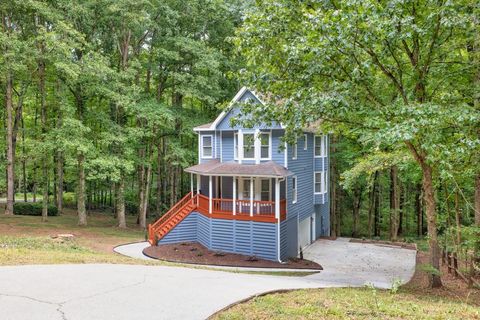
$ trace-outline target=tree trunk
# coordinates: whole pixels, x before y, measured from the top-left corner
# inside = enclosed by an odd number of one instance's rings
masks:
[[[418,184],[416,188],[415,199],[415,209],[417,220],[417,236],[420,237],[423,235],[423,221],[422,200],[422,185]]]
[[[397,166],[392,166],[390,172],[390,178],[391,182],[390,189],[390,241],[397,241],[398,230],[399,226],[399,218],[400,200],[400,196],[398,178],[398,170]]]
[[[360,187],[356,187],[353,193],[353,218],[352,237],[355,237],[354,238],[358,237],[358,228],[360,212],[362,196],[362,190]]]
[[[63,191],[64,187],[63,156],[63,152],[59,151],[58,150],[57,157],[57,201],[56,205],[58,210],[58,214],[62,214],[63,212]]]
[[[480,175],[479,173],[476,177],[475,182],[475,201],[474,199],[475,205],[474,204],[475,209],[475,225],[478,227],[480,227]]]
[[[6,149],[7,163],[6,177],[7,191],[7,200],[5,212],[6,215],[13,215],[14,211],[14,179],[15,181],[14,172],[14,160],[13,137],[13,103],[12,99],[13,89],[13,83],[11,74],[7,71],[6,84],[6,124],[7,128],[6,137],[6,143],[7,151]]]
[[[456,233],[456,245],[459,246],[461,242],[461,216],[459,199],[459,195],[458,188],[455,193],[455,213]]]
[[[78,178],[77,195],[77,202],[78,224],[80,226],[87,226],[87,217],[85,205],[85,173],[84,166],[85,158],[84,154],[80,152],[77,157],[78,171],[78,175],[77,180]]]
[[[39,90],[40,100],[41,121],[42,135],[41,140],[45,146],[46,135],[47,131],[47,108],[46,101],[45,78],[45,63],[42,59],[38,63]],[[47,221],[48,213],[48,198],[49,194],[48,189],[49,182],[48,169],[48,153],[44,152],[42,156],[42,188],[43,192],[42,207],[42,221]],[[40,44],[40,50],[43,55],[43,46],[44,45]]]
[[[118,221],[118,227],[123,229],[126,228],[125,206],[124,192],[125,186],[125,181],[123,175],[120,180],[117,184],[117,189],[116,196],[117,194],[116,207],[116,214]]]
[[[377,184],[375,189],[374,190],[374,236],[376,237],[380,237],[381,235],[381,229],[380,204],[380,185],[377,180]],[[380,173],[377,171],[378,176],[377,179],[378,181]]]
[[[379,172],[375,171],[371,188],[370,193],[369,205],[368,216],[368,236],[371,240],[372,237],[374,220],[373,222],[373,214],[375,210],[375,196],[376,190],[378,187],[378,180]]]
[[[440,269],[440,253],[437,236],[436,213],[436,208],[434,190],[432,172],[432,167],[423,161],[421,162],[423,178],[422,184],[424,196],[424,200],[426,205],[426,210],[429,248],[430,260],[432,267],[439,271]],[[430,285],[433,289],[442,286],[441,278],[438,274],[430,273]]]
[[[156,212],[158,216],[161,213],[162,203],[162,159],[161,146],[160,141],[157,145],[157,170],[156,191]]]

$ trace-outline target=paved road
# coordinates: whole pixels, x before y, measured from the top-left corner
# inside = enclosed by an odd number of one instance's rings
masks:
[[[96,319],[204,319],[216,311],[234,302],[262,292],[279,289],[350,286],[360,286],[370,281],[379,287],[388,287],[397,274],[406,282],[413,274],[415,262],[415,252],[410,250],[351,243],[344,241],[330,241],[322,240],[307,248],[305,256],[312,259],[325,259],[321,263],[326,269],[321,273],[305,277],[287,277],[254,275],[176,267],[125,265],[49,265],[0,267],[0,318],[8,320],[26,319],[30,320],[43,319],[55,320]]]

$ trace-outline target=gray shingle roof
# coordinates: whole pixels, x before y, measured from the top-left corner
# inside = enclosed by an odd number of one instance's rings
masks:
[[[220,162],[217,158],[204,163],[195,165],[186,169],[185,172],[204,175],[213,176],[219,175],[222,176],[241,176],[248,177],[252,176],[271,177],[284,177],[292,175],[293,173],[282,166],[273,161],[263,162],[259,164],[240,164],[234,161],[224,162]]]

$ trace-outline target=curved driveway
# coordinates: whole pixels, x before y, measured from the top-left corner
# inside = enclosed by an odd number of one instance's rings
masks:
[[[279,289],[336,287],[341,286],[361,286],[368,282],[382,288],[389,287],[394,279],[409,280],[413,274],[415,263],[415,252],[411,250],[354,243],[350,243],[342,239],[336,241],[320,240],[305,250],[305,257],[321,262],[325,270],[320,273],[304,277],[288,277],[242,274],[227,272],[176,267],[158,266],[90,264],[86,265],[47,265],[0,267],[0,319],[53,319],[90,319],[204,319],[216,311],[234,302],[256,294]]]

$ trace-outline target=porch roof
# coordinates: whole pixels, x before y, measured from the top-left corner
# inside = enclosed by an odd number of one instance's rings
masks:
[[[286,177],[294,174],[282,166],[272,161],[265,162],[258,164],[240,164],[234,161],[224,162],[220,162],[217,158],[204,163],[195,165],[185,169],[185,172],[210,176],[227,176],[258,177]]]

